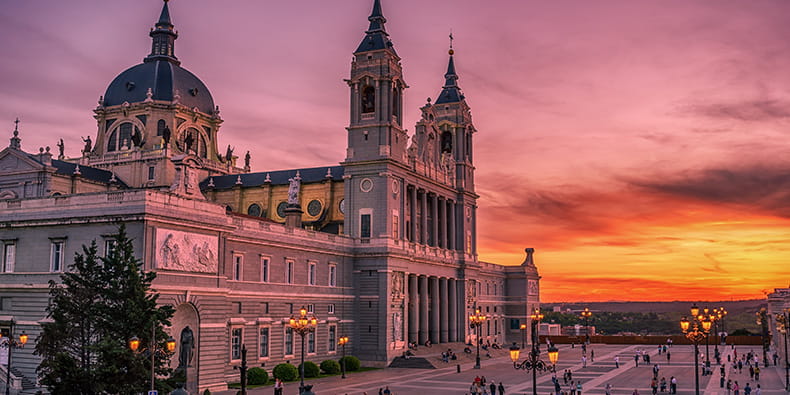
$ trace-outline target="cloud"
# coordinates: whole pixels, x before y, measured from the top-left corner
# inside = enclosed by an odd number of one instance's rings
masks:
[[[721,262],[719,261],[710,254],[708,253],[703,253],[704,257],[708,259],[712,264],[712,266],[710,267],[702,267],[701,269],[705,271],[717,273],[729,273],[729,272],[721,267]]]
[[[688,105],[681,108],[681,112],[692,116],[701,116],[715,119],[734,120],[750,122],[779,121],[790,118],[790,102],[781,100],[771,99],[754,99],[735,102],[696,104]]]

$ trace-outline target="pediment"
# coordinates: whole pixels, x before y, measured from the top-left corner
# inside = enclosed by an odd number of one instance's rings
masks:
[[[45,166],[41,163],[31,158],[25,152],[14,149],[7,148],[0,152],[0,173],[14,173],[19,172],[40,171],[45,169]]]

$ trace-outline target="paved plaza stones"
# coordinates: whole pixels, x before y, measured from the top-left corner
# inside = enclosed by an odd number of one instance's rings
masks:
[[[611,345],[593,344],[590,348],[595,350],[595,362],[588,361],[586,369],[582,367],[580,347],[572,348],[568,345],[559,345],[560,357],[556,368],[560,382],[564,369],[572,369],[574,381],[581,380],[583,387],[582,394],[603,394],[607,383],[613,386],[613,394],[631,394],[637,388],[641,395],[651,394],[652,364],[658,363],[660,367],[659,377],[675,376],[678,380],[678,394],[694,394],[694,378],[693,345],[676,345],[671,348],[671,363],[667,364],[664,355],[658,356],[656,347],[648,345]],[[316,394],[377,395],[378,389],[388,386],[394,395],[415,394],[449,395],[469,394],[469,386],[477,375],[484,375],[490,381],[503,382],[508,395],[532,394],[531,374],[513,369],[511,360],[503,352],[491,359],[483,359],[481,370],[472,369],[473,363],[464,362],[461,366],[461,373],[457,373],[455,364],[449,364],[444,368],[433,370],[399,369],[386,369],[361,373],[349,374],[347,380],[336,377],[310,380]],[[786,394],[784,387],[784,369],[781,361],[779,366],[761,367],[762,371],[759,383],[763,394]],[[714,365],[712,376],[700,376],[700,392],[707,395],[727,394],[725,390],[719,387],[719,367]],[[758,382],[750,380],[748,370],[735,374],[728,365],[725,377],[738,381],[742,389],[748,381],[754,389]],[[551,373],[538,376],[538,393],[544,395],[552,393]],[[639,349],[651,354],[651,364],[640,364],[635,368],[633,356]],[[759,346],[735,346],[739,356],[752,351],[761,354]],[[270,386],[247,391],[251,395],[270,394],[274,390]],[[298,394],[298,383],[289,383],[286,387],[285,395]],[[725,361],[732,348],[721,349]],[[620,368],[615,368],[614,356],[620,356]],[[225,395],[235,394],[235,390],[219,393]],[[542,358],[546,359],[545,344],[542,348]]]

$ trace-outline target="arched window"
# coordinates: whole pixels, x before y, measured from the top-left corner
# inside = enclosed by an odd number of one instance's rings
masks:
[[[112,132],[108,138],[107,149],[108,152],[119,150],[123,147],[131,147],[132,143],[131,138],[133,129],[136,129],[131,122],[128,122],[123,123]],[[136,132],[139,133],[139,128]]]
[[[449,131],[444,131],[441,136],[441,151],[450,153],[452,152],[453,138],[452,133]]]
[[[400,93],[397,87],[396,86],[393,90],[392,97],[392,113],[393,117],[395,117],[396,122],[400,123],[400,116],[399,112],[400,104]]]
[[[361,95],[361,113],[371,113],[375,111],[375,87],[368,85],[363,88]]]
[[[157,124],[157,136],[163,136],[164,129],[166,128],[166,124],[165,120],[161,119],[160,119]]]
[[[194,152],[198,157],[207,158],[207,147],[206,142],[202,134],[196,128],[188,128],[179,136],[179,148],[184,151]]]

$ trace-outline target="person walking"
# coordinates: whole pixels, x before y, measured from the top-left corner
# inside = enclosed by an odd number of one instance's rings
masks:
[[[611,395],[613,387],[612,387],[611,383],[607,383],[605,387],[605,395]]]
[[[730,395],[732,390],[732,386],[733,384],[731,379],[728,379],[726,383],[726,391],[727,395]]]
[[[747,382],[746,386],[744,388],[744,395],[751,395],[752,389],[750,386],[750,383]]]
[[[505,388],[502,382],[500,382],[498,387],[498,391],[499,395],[505,395]]]
[[[274,395],[282,395],[283,393],[284,385],[282,381],[278,378],[279,379],[276,379],[274,387]]]
[[[587,358],[586,356],[582,356],[581,361],[582,359],[582,364],[583,366],[581,367],[586,368],[587,366]]]
[[[671,353],[668,350],[666,353],[667,364],[671,363],[670,362]]]
[[[578,395],[582,395],[582,385],[581,381],[578,381],[576,385],[576,394]]]
[[[492,380],[490,385],[489,386],[490,390],[490,394],[492,395],[496,395],[497,389],[497,387],[494,381]]]
[[[671,376],[670,381],[670,393],[673,394],[677,394],[677,379],[673,376]]]
[[[594,357],[595,355],[594,350],[591,350],[590,353],[590,360],[593,364],[594,362]]]
[[[667,389],[667,381],[665,377],[662,377],[659,384],[660,386],[660,392],[664,393]]]
[[[761,388],[760,384],[757,384],[755,391],[755,395],[761,395]]]
[[[614,359],[614,363],[615,361],[616,368],[619,368],[619,356],[615,356]]]
[[[634,359],[636,367],[640,366],[639,365],[639,353],[637,353],[634,355]]]
[[[754,367],[754,380],[759,381],[760,379],[760,369],[759,365]]]
[[[734,395],[740,395],[740,387],[737,380],[733,383],[733,391]]]
[[[652,393],[652,395],[657,395],[658,388],[658,384],[656,379],[654,376],[651,380],[650,385]]]

